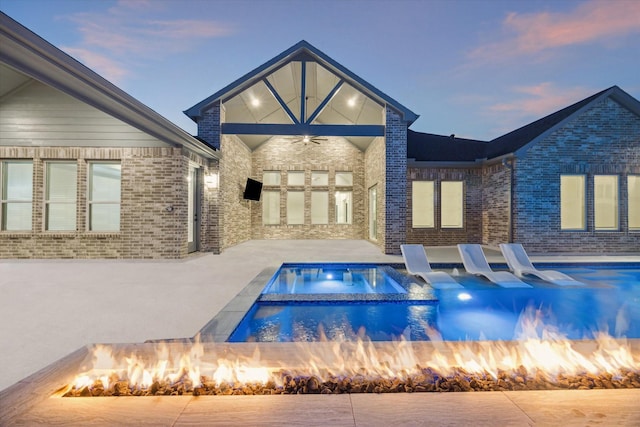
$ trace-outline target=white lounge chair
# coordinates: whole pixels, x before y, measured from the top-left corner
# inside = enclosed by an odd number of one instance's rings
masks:
[[[508,288],[529,288],[532,286],[519,279],[510,272],[502,271],[495,272],[491,268],[485,256],[481,246],[478,244],[458,244],[458,249],[464,266],[466,271],[471,274],[484,276],[492,282],[500,286]]]
[[[559,285],[566,285],[579,286],[584,284],[563,273],[553,270],[538,270],[531,262],[525,250],[521,244],[511,243],[509,244],[500,244],[500,249],[510,269],[516,276],[521,277],[528,275],[536,276],[543,280]]]
[[[462,286],[446,273],[432,270],[429,263],[423,246],[418,244],[406,244],[401,246],[401,250],[407,271],[411,274],[420,277],[434,288],[441,289],[462,288]]]

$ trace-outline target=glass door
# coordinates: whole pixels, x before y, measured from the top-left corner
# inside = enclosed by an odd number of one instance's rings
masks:
[[[199,215],[199,191],[198,168],[192,165],[189,166],[188,185],[188,252],[194,252],[198,250],[199,222],[198,213]]]

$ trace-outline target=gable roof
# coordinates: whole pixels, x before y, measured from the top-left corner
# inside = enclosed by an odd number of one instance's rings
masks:
[[[27,77],[32,78],[61,91],[122,121],[164,142],[174,146],[182,146],[198,154],[211,159],[220,157],[215,149],[203,143],[170,121],[117,87],[93,71],[0,11],[0,61]]]
[[[500,157],[508,154],[523,155],[531,146],[544,138],[552,132],[561,127],[578,115],[590,108],[599,101],[605,98],[610,97],[640,117],[640,102],[625,92],[617,86],[613,86],[587,98],[488,142],[447,137],[408,131],[408,157],[421,161],[442,161],[453,162],[460,161],[469,162]]]
[[[217,92],[184,111],[186,115],[196,122],[204,110],[218,100],[223,100],[249,87],[270,74],[285,64],[295,60],[307,60],[316,61],[379,103],[388,105],[400,113],[405,121],[411,125],[419,116],[389,96],[385,94],[307,42],[303,40],[278,55],[225,87]]]

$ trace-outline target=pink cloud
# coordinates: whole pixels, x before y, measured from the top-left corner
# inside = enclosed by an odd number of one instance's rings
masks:
[[[129,71],[110,58],[99,54],[93,51],[81,48],[67,47],[60,48],[106,79],[115,84],[120,84],[129,73]]]
[[[629,0],[610,1],[600,0],[591,0],[566,13],[552,13],[548,12],[524,14],[510,13],[503,22],[503,27],[510,38],[476,48],[469,55],[474,58],[490,60],[506,56],[537,53],[556,48],[572,45],[596,42],[633,33],[640,32],[640,2]]]
[[[495,129],[496,134],[502,134],[520,127],[530,122],[541,118],[576,102],[594,93],[591,89],[580,87],[560,88],[549,82],[545,82],[535,85],[514,87],[515,96],[510,96],[510,101],[492,104],[485,110],[485,114],[501,126]]]

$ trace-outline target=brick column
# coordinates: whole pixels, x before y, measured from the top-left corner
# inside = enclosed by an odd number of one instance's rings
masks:
[[[397,112],[387,106],[386,113],[385,147],[386,163],[385,195],[386,199],[385,208],[385,238],[384,253],[389,254],[400,254],[400,244],[406,243],[406,209],[407,197],[406,193],[407,171],[407,124]]]
[[[214,146],[215,148],[220,149],[221,135],[221,123],[223,120],[223,115],[221,109],[221,101],[217,101],[203,112],[203,116],[198,119],[198,136]]]

